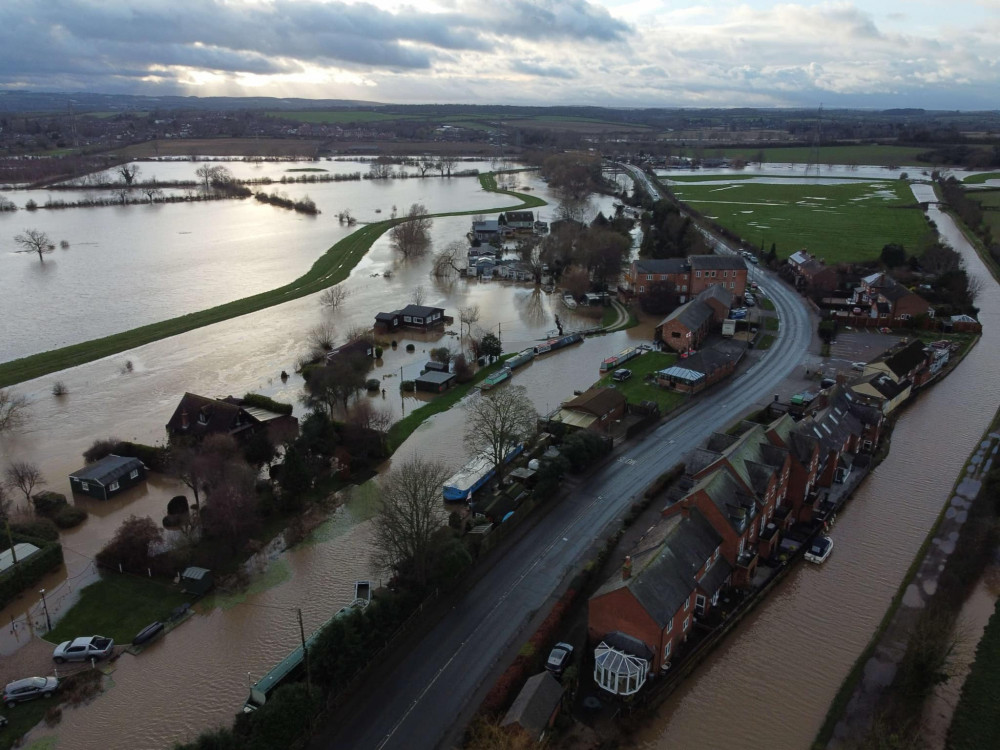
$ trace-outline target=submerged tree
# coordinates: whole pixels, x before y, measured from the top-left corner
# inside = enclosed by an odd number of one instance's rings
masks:
[[[44,255],[54,251],[55,246],[50,240],[47,234],[37,229],[26,229],[24,232],[15,236],[14,240],[17,245],[21,247],[20,253],[37,253],[40,261],[44,263]]]
[[[428,216],[426,208],[421,204],[415,203],[401,222],[395,225],[390,231],[390,240],[393,248],[407,257],[421,255],[426,252],[430,244],[430,238],[429,231],[433,220]]]

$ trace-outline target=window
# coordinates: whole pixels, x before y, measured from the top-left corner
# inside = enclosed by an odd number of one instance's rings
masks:
[[[88,482],[81,482],[81,487],[82,491],[89,491],[89,486]]]
[[[716,277],[716,271],[711,271],[711,276],[712,278]]]
[[[685,599],[683,607],[684,611],[688,611],[690,607],[690,597],[689,597]],[[685,628],[686,630],[686,625]]]
[[[701,276],[701,271],[696,271],[695,274],[696,278],[700,278]]]
[[[735,288],[735,282],[730,282],[730,288],[733,289]]]
[[[110,484],[108,488],[109,491],[117,491],[119,488],[119,483],[120,482],[116,481]]]
[[[207,415],[205,411],[201,411],[199,414],[199,424],[204,425],[208,423],[208,419]]]
[[[672,629],[673,625],[673,617],[671,617],[668,621],[665,632],[669,633]]]
[[[696,596],[696,612],[700,615],[704,614],[706,602],[706,597],[700,594]]]
[[[724,270],[723,275],[724,278],[727,278],[728,276],[728,270]]]
[[[646,280],[653,280],[653,274],[646,274]]]
[[[681,290],[682,292],[686,292],[688,289],[687,285],[685,284],[681,286]]]
[[[667,279],[667,275],[665,274],[660,274],[660,277],[659,277],[661,281],[666,281]]]
[[[688,617],[685,617],[683,624],[683,630],[686,632],[689,628],[691,619],[689,615]]]
[[[706,561],[704,565],[706,572],[711,565],[714,559],[712,555],[710,555]]]
[[[130,479],[134,479],[138,478],[139,474],[139,470],[137,469],[133,469],[130,473],[129,477]]]
[[[672,640],[668,641],[664,649],[663,661],[667,661],[671,653],[672,647]]]
[[[639,286],[639,292],[642,293],[644,292],[644,286]]]

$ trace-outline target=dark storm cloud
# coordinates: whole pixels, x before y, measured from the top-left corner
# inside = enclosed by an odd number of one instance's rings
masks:
[[[133,0],[129,2],[88,2],[84,0],[7,0],[0,5],[0,84],[26,83],[43,85],[46,78],[93,80],[92,88],[100,87],[100,77],[144,76],[156,67],[176,66],[216,72],[266,75],[300,70],[304,64],[371,70],[428,70],[462,52],[491,52],[504,41],[590,39],[604,41],[623,39],[628,27],[612,18],[604,9],[581,0],[500,0],[494,3],[471,2],[454,6],[449,12],[431,13],[408,7],[394,14],[367,3],[280,0],[245,4],[215,0]]]

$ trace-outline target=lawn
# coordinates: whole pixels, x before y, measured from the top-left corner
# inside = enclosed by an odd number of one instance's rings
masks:
[[[186,602],[191,602],[194,597],[182,593],[176,588],[155,580],[136,576],[111,574],[103,577],[97,582],[83,589],[79,600],[44,638],[55,644],[83,635],[100,635],[113,638],[117,644],[127,645],[137,633],[154,621],[166,619],[174,608]]]
[[[755,348],[759,350],[765,350],[770,348],[773,344],[775,340],[775,336],[772,334],[764,334],[756,344]]]
[[[654,384],[645,382],[645,376],[674,365],[678,359],[677,355],[663,352],[646,352],[646,353],[626,363],[623,367],[632,371],[632,377],[624,382],[614,382],[610,372],[599,380],[600,385],[611,386],[623,393],[629,403],[639,404],[643,401],[653,401],[659,405],[662,413],[670,412],[686,400],[686,396],[660,387]]]
[[[688,184],[674,187],[673,191],[678,198],[737,234],[750,243],[768,248],[775,242],[779,257],[785,258],[803,248],[830,263],[867,261],[877,259],[883,246],[893,242],[901,244],[909,250],[915,250],[930,229],[906,182],[892,181],[827,185],[733,183],[725,186]]]
[[[917,155],[927,151],[929,147],[913,147],[870,144],[859,144],[855,145],[829,146],[819,148],[819,164],[831,164],[887,166],[901,166],[918,164]],[[754,146],[702,149],[702,157],[741,157],[748,160],[755,159],[758,152],[763,152],[765,163],[813,163],[812,148],[808,146],[778,147],[761,148]],[[695,153],[689,148],[687,155],[691,156]]]
[[[962,690],[949,732],[947,747],[951,750],[975,750],[1000,747],[1000,603],[998,603],[977,647],[976,657]]]
[[[0,730],[0,750],[6,750],[15,746],[16,742],[27,732],[42,721],[47,711],[57,704],[57,698],[47,700],[39,699],[19,705],[14,708],[5,710],[4,714],[9,720],[8,726]]]
[[[773,302],[769,298],[763,297],[758,297],[758,304],[761,309],[768,311],[775,311],[775,306]]]
[[[764,326],[766,330],[771,331],[775,331],[779,330],[780,322],[778,318],[772,316],[764,319]]]

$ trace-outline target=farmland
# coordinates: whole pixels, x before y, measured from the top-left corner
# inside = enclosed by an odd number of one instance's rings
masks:
[[[800,249],[805,249],[829,263],[866,261],[876,259],[885,243],[899,243],[913,252],[930,229],[906,182],[885,181],[836,185],[773,184],[690,185],[674,186],[675,195],[693,208],[744,238],[747,242],[769,248],[774,242],[779,257],[783,258]]]
[[[899,166],[920,164],[916,155],[928,151],[926,147],[895,146],[872,144],[856,144],[858,145],[824,146],[818,149],[818,163],[823,164],[867,165],[878,166]],[[813,149],[808,146],[774,147],[749,146],[722,148],[706,148],[701,150],[701,156],[739,158],[756,161],[756,154],[763,153],[765,163],[814,163]],[[695,155],[693,149],[687,149],[686,155],[691,156]]]
[[[983,223],[989,227],[994,238],[1000,238],[1000,190],[980,191],[969,191],[966,195],[971,199],[977,201],[983,210]]]

